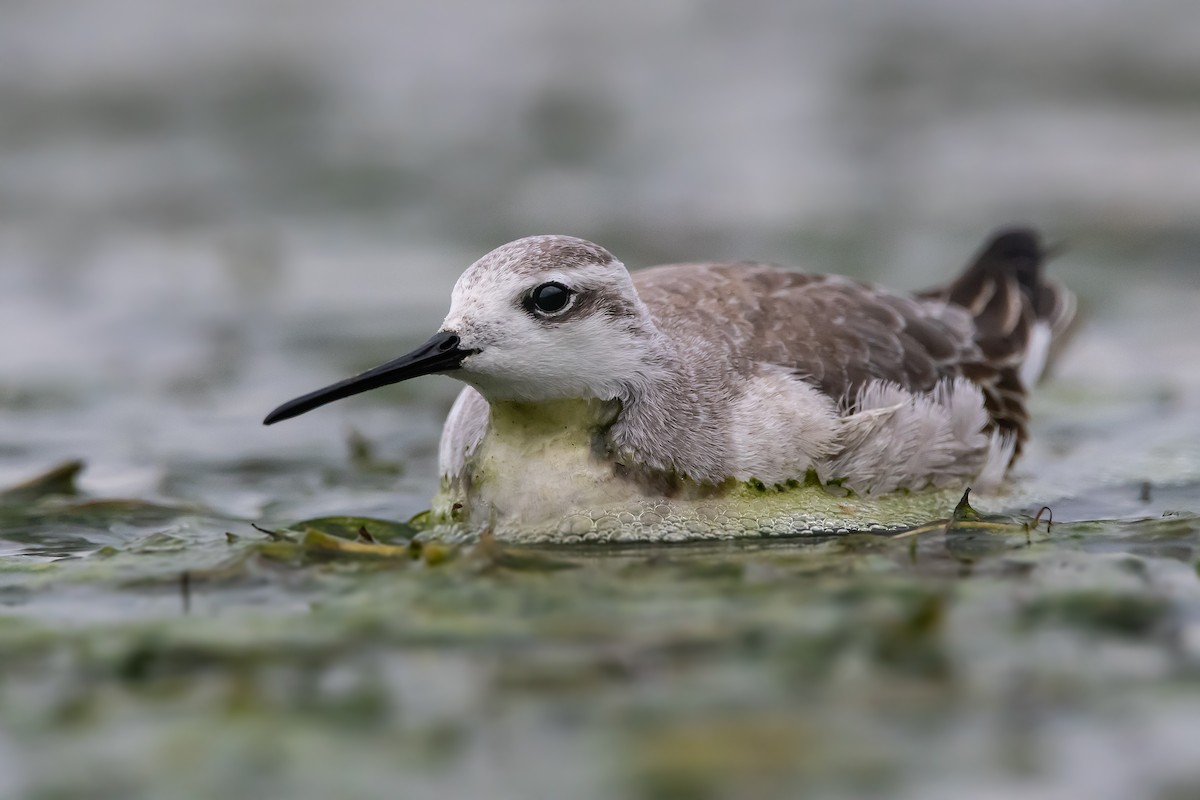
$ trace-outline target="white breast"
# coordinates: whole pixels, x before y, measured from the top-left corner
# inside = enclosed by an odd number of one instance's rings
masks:
[[[767,366],[745,384],[742,395],[735,401],[731,421],[731,476],[741,480],[756,479],[770,485],[803,478],[816,464],[839,450],[839,432],[841,424],[833,401],[811,385],[797,379],[791,371],[778,367]]]

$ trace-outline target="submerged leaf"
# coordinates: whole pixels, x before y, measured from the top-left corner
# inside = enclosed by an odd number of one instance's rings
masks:
[[[1143,638],[1161,629],[1173,613],[1169,600],[1157,596],[1099,590],[1081,590],[1047,595],[1033,600],[1024,607],[1020,615],[1020,622],[1026,626],[1059,625],[1128,638]]]
[[[435,566],[444,563],[452,558],[456,551],[452,548],[444,544],[437,542],[426,542],[422,543],[414,541],[410,547],[415,547],[419,545],[419,552],[421,560],[428,566]]]
[[[481,532],[477,542],[471,551],[472,556],[483,562],[485,568],[500,568],[520,572],[550,572],[576,568],[578,564],[551,559],[532,550],[502,545],[495,537],[490,528]]]
[[[520,572],[551,572],[575,569],[580,565],[570,562],[551,558],[531,552],[522,552],[512,549],[503,549],[490,555],[490,563],[494,566],[509,570]]]

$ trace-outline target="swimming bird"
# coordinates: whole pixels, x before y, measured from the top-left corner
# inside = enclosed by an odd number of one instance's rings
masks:
[[[659,266],[631,273],[608,249],[570,236],[534,236],[510,242],[481,257],[462,274],[453,289],[449,313],[432,339],[394,361],[283,404],[264,419],[268,425],[364,391],[428,374],[446,374],[466,383],[446,419],[439,450],[441,486],[432,511],[436,521],[517,538],[671,538],[904,527],[930,512],[917,501],[923,491],[999,483],[1028,437],[1026,398],[1074,316],[1074,295],[1041,273],[1046,251],[1034,229],[997,230],[959,278],[940,288],[908,295],[842,276],[791,271],[763,263],[690,263]]]

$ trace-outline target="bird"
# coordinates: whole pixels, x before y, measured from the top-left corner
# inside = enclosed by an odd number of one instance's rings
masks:
[[[466,269],[453,288],[448,315],[430,340],[393,361],[282,404],[263,420],[268,426],[360,392],[430,374],[445,374],[466,383],[447,416],[438,450],[440,486],[428,519],[461,530],[490,530],[513,540],[633,541],[902,529],[929,512],[920,497],[1000,484],[1029,436],[1027,397],[1060,347],[1076,313],[1075,295],[1042,272],[1049,252],[1035,228],[1015,226],[994,231],[958,277],[941,287],[909,294],[845,276],[791,270],[760,262],[704,262],[661,265],[631,272],[607,249],[584,239],[559,235],[527,236],[494,249]]]

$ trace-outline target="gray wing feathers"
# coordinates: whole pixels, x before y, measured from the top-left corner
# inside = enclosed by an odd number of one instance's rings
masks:
[[[885,380],[915,391],[931,391],[941,379],[956,376],[958,364],[978,355],[970,317],[963,310],[938,301],[922,301],[843,277],[786,272],[770,265],[746,264],[671,265],[635,273],[634,282],[661,330],[678,333],[750,375],[756,365],[768,364],[787,368],[852,410],[859,391],[870,382]],[[702,341],[711,332],[713,319],[722,320],[721,334],[715,343]]]

